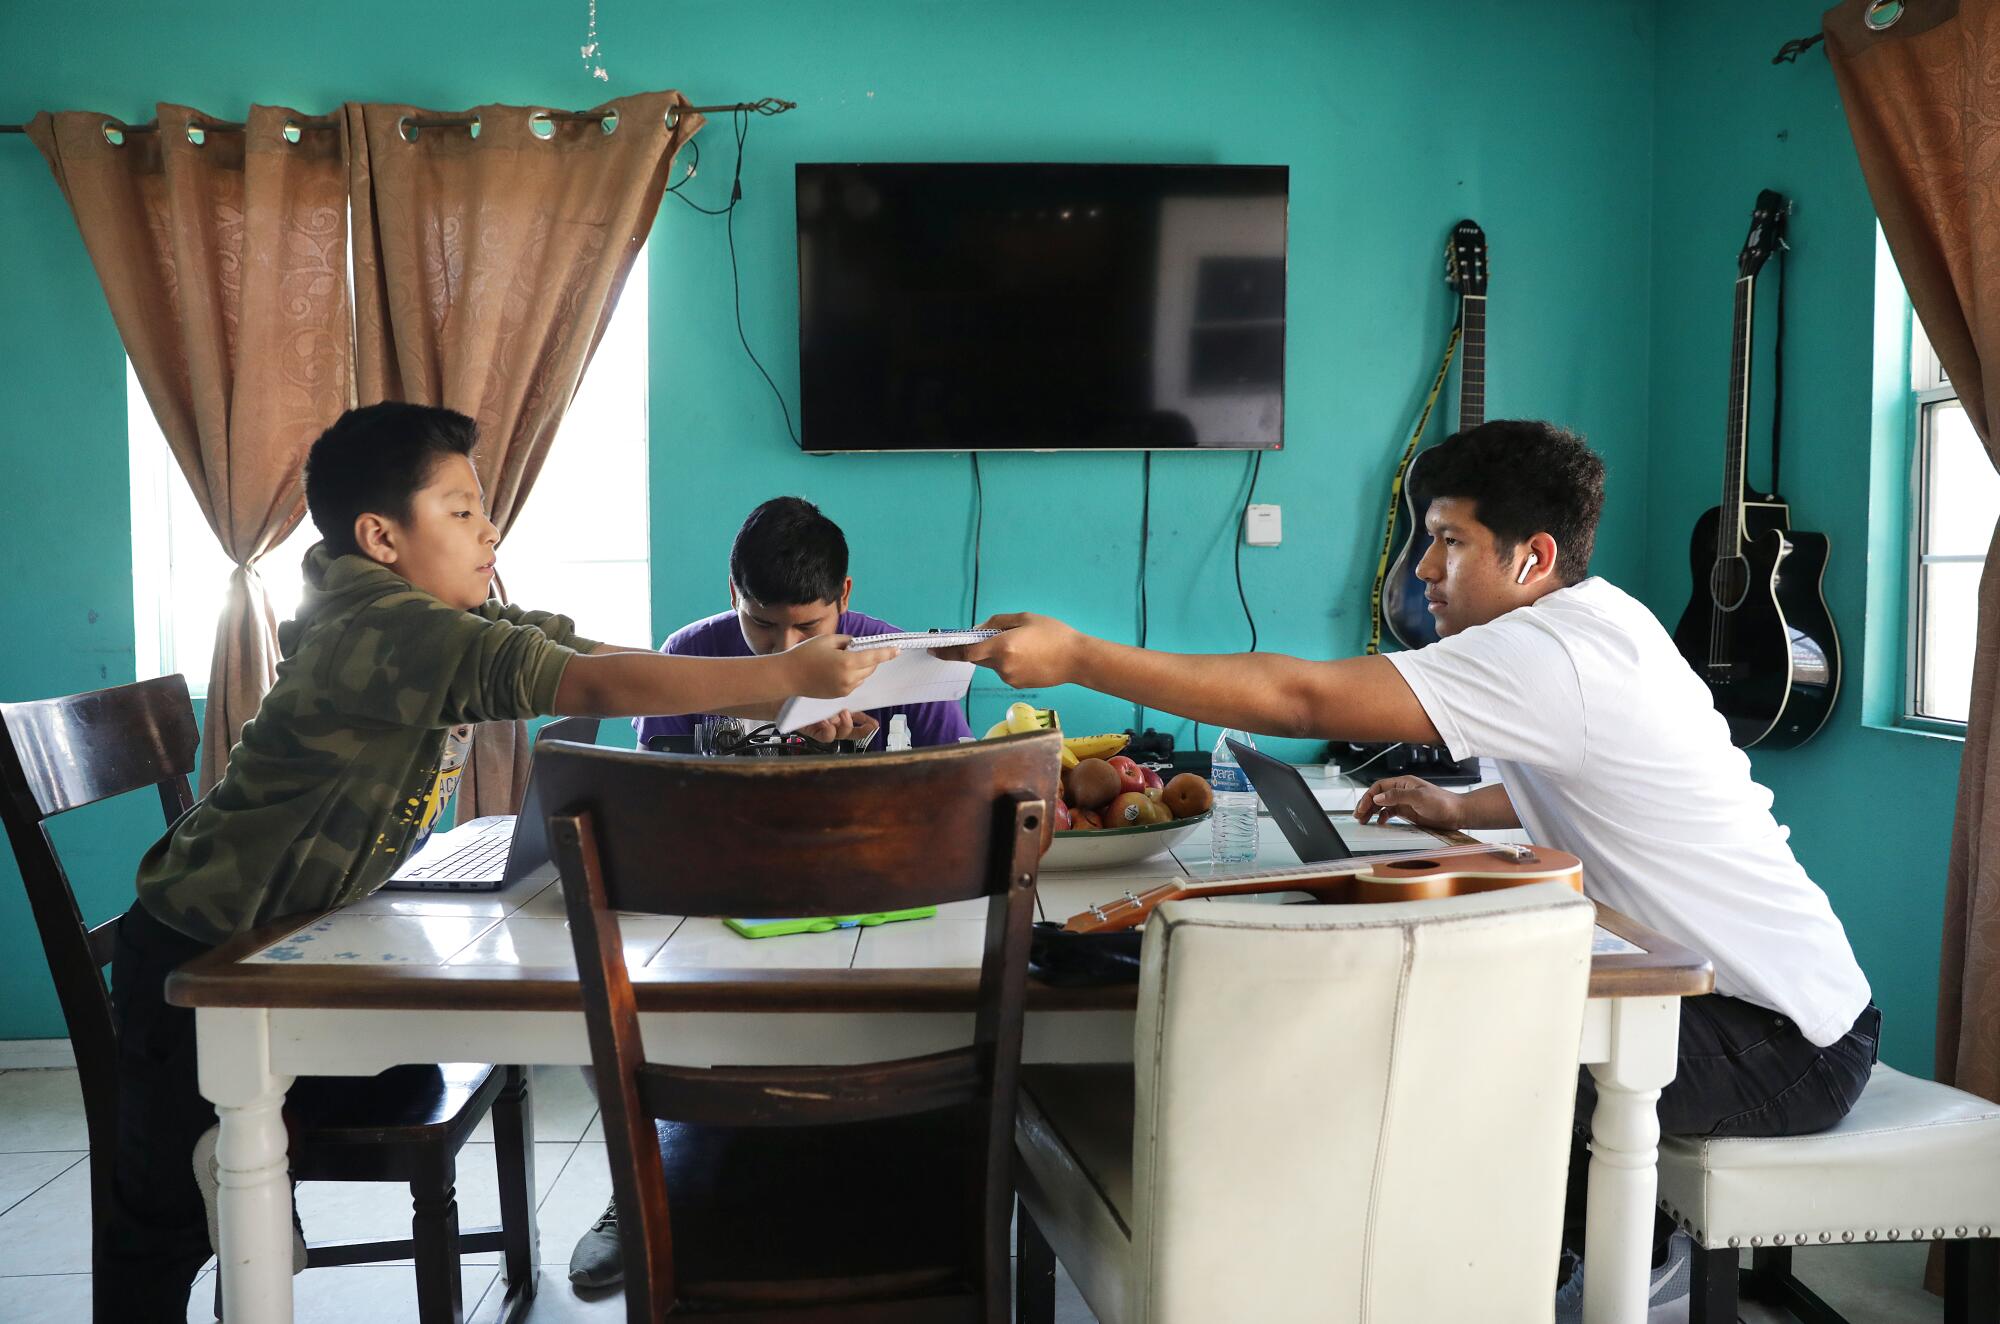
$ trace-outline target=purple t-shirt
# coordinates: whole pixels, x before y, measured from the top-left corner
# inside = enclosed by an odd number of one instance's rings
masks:
[[[893,714],[905,714],[913,748],[952,744],[971,733],[961,708],[955,703],[931,702],[868,711],[880,726],[869,748],[883,748]],[[660,650],[665,654],[710,657],[752,657],[735,611],[726,611],[683,627],[668,638]],[[641,748],[654,735],[687,735],[703,714],[647,717],[633,720]],[[861,613],[850,611],[841,613],[836,632],[859,638],[900,632],[897,626]]]

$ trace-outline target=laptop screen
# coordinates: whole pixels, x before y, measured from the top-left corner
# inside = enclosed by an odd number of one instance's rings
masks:
[[[1226,742],[1274,820],[1303,863],[1316,863],[1349,858],[1354,855],[1296,767],[1232,739]]]

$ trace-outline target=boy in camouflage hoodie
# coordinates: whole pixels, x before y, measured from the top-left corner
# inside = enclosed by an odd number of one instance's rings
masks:
[[[547,715],[639,716],[658,712],[760,710],[794,694],[843,697],[893,652],[848,649],[845,635],[814,639],[782,654],[736,659],[665,656],[645,647],[615,648],[579,637],[569,619],[490,602],[497,541],[469,456],[477,435],[472,420],[448,410],[389,402],[346,412],[312,447],[305,472],[308,509],[323,539],[305,557],[307,588],[297,618],[281,626],[278,678],[233,750],[224,778],[143,857],[136,902],[118,929],[111,989],[120,1026],[118,1139],[104,1268],[93,1286],[99,1321],[184,1320],[188,1290],[211,1246],[191,1155],[216,1116],[197,1088],[193,1012],[165,1005],[162,985],[173,969],[220,942],[275,919],[341,906],[378,888],[411,850],[446,796],[467,724]],[[372,1081],[299,1080],[291,1098],[386,1089],[394,1071]]]

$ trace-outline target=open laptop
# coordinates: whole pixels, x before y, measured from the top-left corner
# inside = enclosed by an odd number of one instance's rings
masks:
[[[441,836],[400,867],[383,886],[385,890],[497,891],[524,878],[550,860],[539,772],[531,750],[530,774],[520,815],[474,819]],[[536,732],[535,746],[549,738],[595,743],[598,719],[570,718],[546,724]],[[442,836],[464,837],[446,847]]]
[[[1340,834],[1297,768],[1231,738],[1226,742],[1274,820],[1303,863],[1315,863],[1349,858],[1356,855]]]

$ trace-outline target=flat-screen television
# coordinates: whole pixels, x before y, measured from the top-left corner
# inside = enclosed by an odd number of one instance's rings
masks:
[[[1277,449],[1283,441],[1288,167],[1281,166],[1022,164],[801,163],[796,167],[802,448],[810,452],[1012,450]]]

